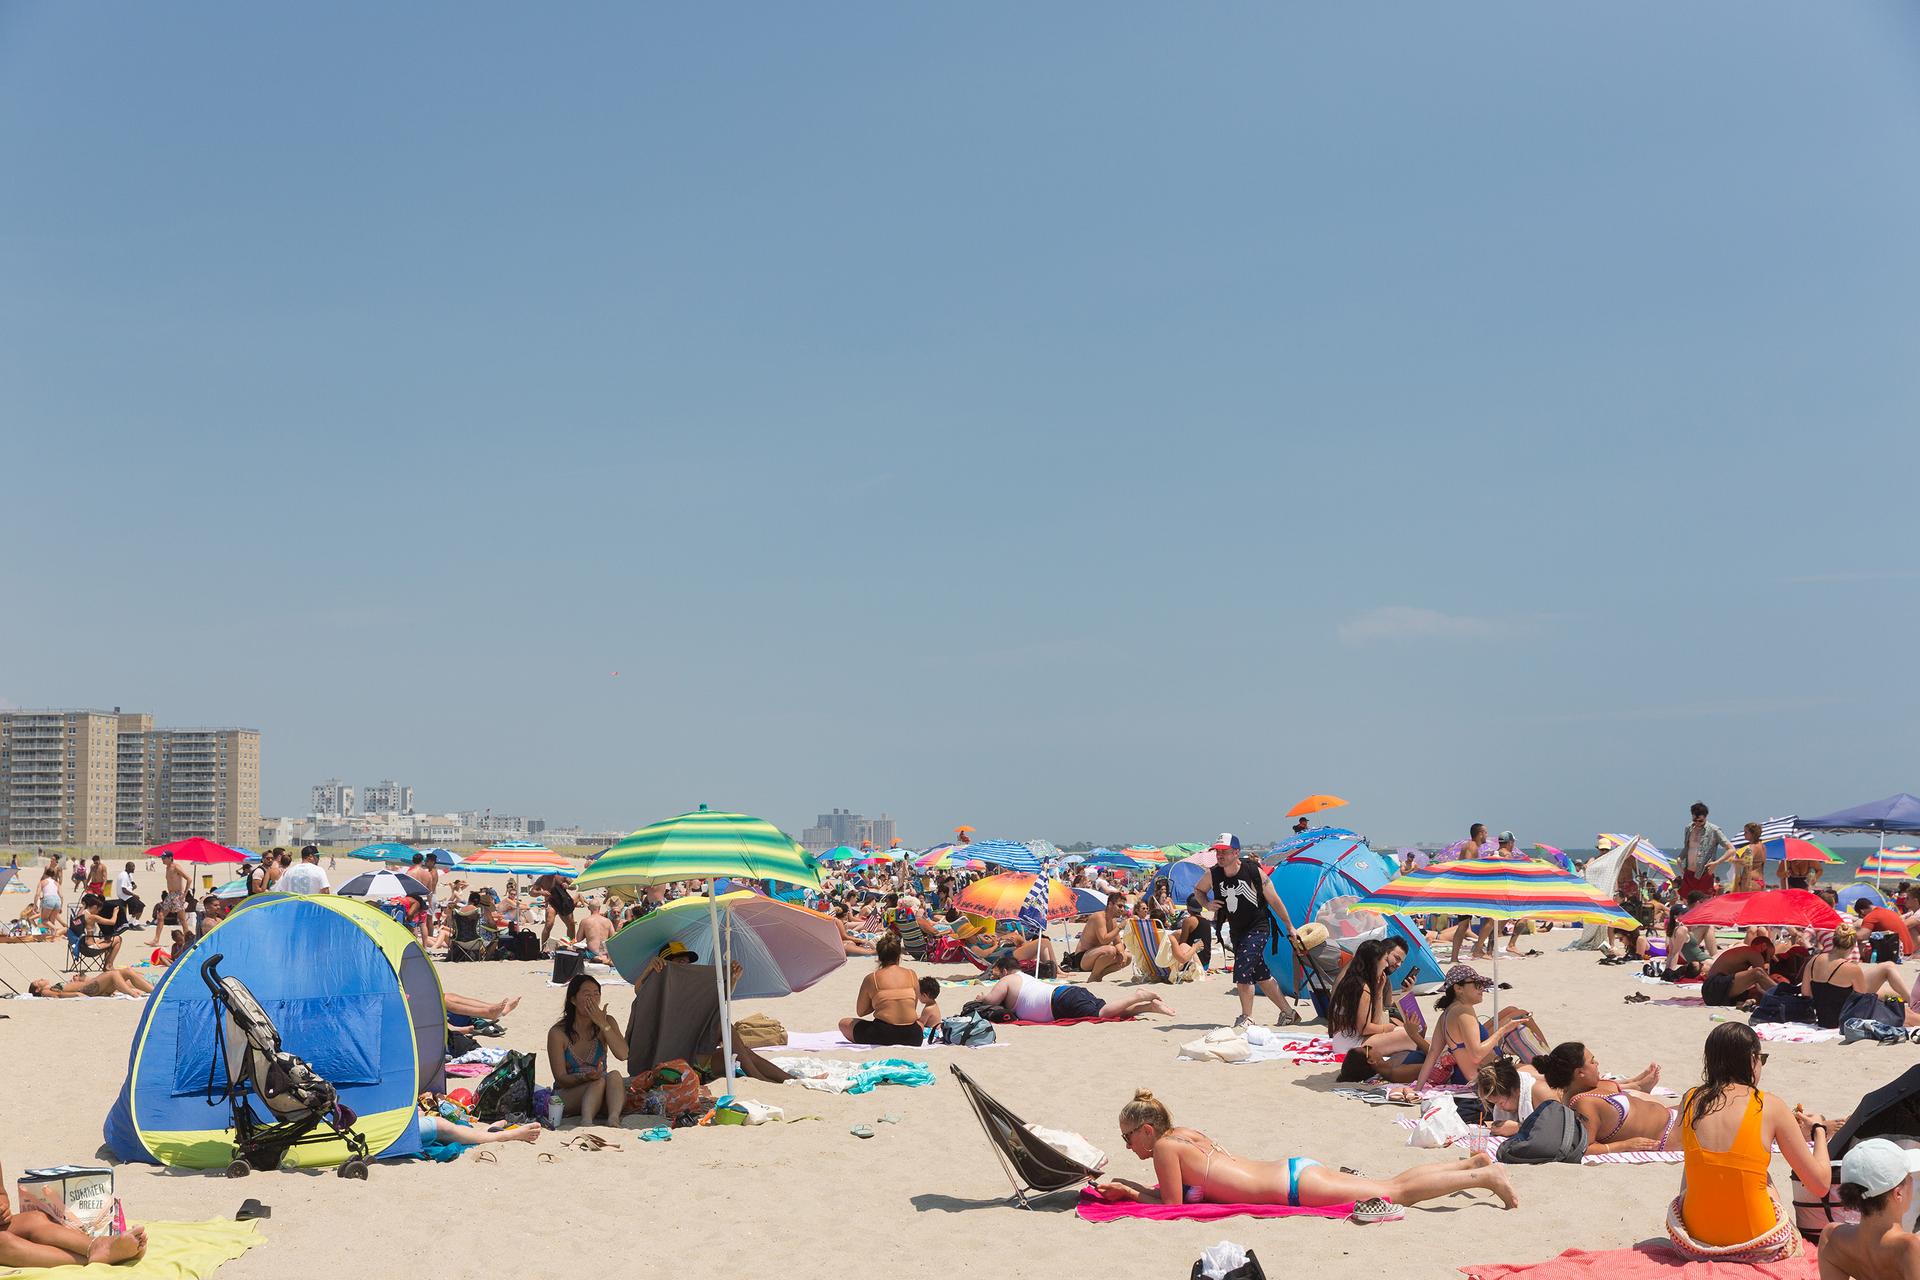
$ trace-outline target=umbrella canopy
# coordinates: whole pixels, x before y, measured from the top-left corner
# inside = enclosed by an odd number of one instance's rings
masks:
[[[708,913],[709,899],[702,895],[677,899],[620,930],[608,941],[608,955],[619,974],[636,982],[647,964],[667,943],[678,941],[696,953],[701,961],[710,964],[717,953],[715,927],[724,932],[727,952],[743,971],[731,994],[737,999],[781,996],[806,989],[840,967],[847,958],[838,928],[829,916],[758,894],[736,891],[713,900],[714,912]]]
[[[237,864],[246,861],[246,855],[240,851],[201,837],[191,837],[186,839],[152,847],[146,850],[145,856],[156,858],[170,853],[179,861],[210,864]]]
[[[1656,871],[1669,880],[1677,878],[1678,872],[1671,859],[1643,836],[1620,833],[1601,833],[1596,840],[1596,847],[1604,852],[1620,846],[1631,845],[1627,856]]]
[[[1073,890],[1076,910],[1081,914],[1091,914],[1104,910],[1107,902],[1107,895],[1089,888],[1077,888]]]
[[[1836,891],[1836,899],[1842,912],[1850,912],[1858,901],[1865,899],[1874,907],[1891,907],[1891,904],[1883,892],[1872,885],[1864,882],[1855,882],[1845,885]]]
[[[352,858],[383,862],[395,862],[410,863],[415,855],[422,852],[407,844],[395,842],[382,842],[356,848],[347,855]]]
[[[1120,852],[1139,861],[1158,864],[1166,862],[1167,858],[1158,847],[1146,846],[1126,846]]]
[[[426,886],[412,876],[384,870],[363,873],[348,880],[335,891],[339,896],[383,900],[391,898],[425,896],[427,892]]]
[[[816,861],[824,863],[843,862],[852,862],[871,855],[869,853],[854,849],[846,845],[841,845],[814,856]]]
[[[1345,806],[1348,802],[1341,798],[1330,794],[1314,794],[1306,797],[1287,811],[1286,817],[1295,818],[1318,813],[1331,808]]]
[[[1580,923],[1595,922],[1630,930],[1640,925],[1614,901],[1580,879],[1546,863],[1525,859],[1477,859],[1433,864],[1426,869],[1403,872],[1355,904],[1363,909],[1400,914],[1449,914],[1502,919],[1518,918]]]
[[[1906,793],[1898,793],[1892,796],[1816,817],[1798,818],[1799,829],[1850,832],[1920,834],[1920,798]]]
[[[430,847],[418,851],[426,861],[445,867],[460,866],[464,860],[459,854],[441,847]]]
[[[954,903],[956,909],[964,914],[989,917],[998,920],[1012,920],[1018,918],[1041,877],[1029,873],[1009,872],[977,880],[960,893]],[[1077,905],[1074,893],[1064,882],[1045,876],[1046,886],[1045,916],[1048,922],[1070,919],[1082,913]]]
[[[1782,926],[1833,930],[1841,921],[1840,915],[1822,899],[1806,890],[1788,889],[1728,894],[1712,897],[1680,917],[1682,924],[1748,927],[1773,927]]]
[[[1573,869],[1570,857],[1560,848],[1542,843],[1535,843],[1532,847],[1540,854],[1542,859],[1550,862],[1571,873]]]
[[[519,854],[512,851],[488,849],[477,852],[459,867],[462,872],[532,876],[553,875],[571,879],[581,874],[582,869],[563,858],[550,854],[544,856]]]
[[[217,886],[212,892],[212,896],[226,900],[235,900],[246,897],[248,892],[248,885],[246,877],[239,877]]]
[[[750,815],[712,812],[702,809],[658,822],[634,832],[608,849],[576,882],[579,888],[649,885],[687,879],[711,879],[724,876],[772,880],[813,889],[820,886],[819,864],[798,843],[770,823]]]
[[[1862,874],[1878,876],[1888,875],[1904,878],[1913,876],[1920,867],[1920,848],[1910,847],[1895,847],[1877,851],[1868,857],[1861,867]]]
[[[988,864],[963,852],[967,846],[953,846],[921,857],[913,862],[913,867],[919,871],[958,870],[977,871],[985,869]]]
[[[1317,827],[1276,843],[1262,856],[1262,860],[1271,863],[1290,856],[1301,850],[1310,848],[1323,841],[1336,839],[1359,840],[1358,833],[1348,829],[1331,827]]]
[[[1042,860],[1026,845],[1015,841],[991,839],[971,843],[964,846],[965,855],[988,864],[1001,867],[1008,871],[1036,874],[1042,871]]]
[[[1112,868],[1131,872],[1148,870],[1153,865],[1135,859],[1125,854],[1109,850],[1100,850],[1086,857],[1082,865],[1091,868]]]
[[[1210,851],[1209,846],[1196,842],[1183,842],[1160,847],[1160,853],[1166,861],[1174,861],[1187,858]]]
[[[1816,863],[1839,864],[1842,860],[1821,844],[1794,837],[1786,837],[1765,843],[1767,861],[1811,862]]]

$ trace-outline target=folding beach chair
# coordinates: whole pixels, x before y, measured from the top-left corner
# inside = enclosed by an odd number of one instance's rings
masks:
[[[1324,1018],[1330,1008],[1333,984],[1337,981],[1337,972],[1331,975],[1324,973],[1313,961],[1311,953],[1302,946],[1296,933],[1282,930],[1293,952],[1296,966],[1303,976],[1301,989],[1309,998],[1318,1016]]]
[[[1197,980],[1205,975],[1196,955],[1183,969],[1175,970],[1171,965],[1172,954],[1168,935],[1151,921],[1129,916],[1123,924],[1120,933],[1121,942],[1133,963],[1136,974],[1142,981],[1171,984]]]
[[[1528,1026],[1515,1026],[1500,1042],[1498,1047],[1501,1052],[1513,1055],[1522,1063],[1530,1063],[1549,1052],[1550,1047],[1541,1040]]]
[[[80,907],[70,911],[66,936],[68,961],[66,971],[78,974],[105,971],[106,940],[93,941],[87,937],[83,911]]]
[[[925,961],[927,956],[928,940],[917,918],[910,912],[896,912],[892,927],[900,938],[903,952],[915,960]]]
[[[1077,1162],[1034,1134],[1020,1118],[988,1095],[957,1065],[950,1068],[986,1133],[995,1152],[1013,1184],[1015,1198],[1023,1208],[1033,1209],[1029,1196],[1040,1198],[1075,1189],[1098,1177],[1098,1171]]]

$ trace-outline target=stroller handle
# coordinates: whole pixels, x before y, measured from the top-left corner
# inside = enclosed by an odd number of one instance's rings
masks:
[[[213,955],[206,959],[201,966],[201,974],[207,986],[217,995],[219,994],[217,965],[224,959],[224,953]]]

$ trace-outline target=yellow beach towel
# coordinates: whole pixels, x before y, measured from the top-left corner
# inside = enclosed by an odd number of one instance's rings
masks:
[[[47,1277],[51,1280],[107,1280],[108,1276],[125,1280],[200,1280],[262,1241],[255,1221],[239,1222],[218,1218],[196,1223],[147,1222],[148,1250],[137,1263],[122,1265],[93,1264],[89,1266],[0,1270],[0,1274],[9,1277]]]

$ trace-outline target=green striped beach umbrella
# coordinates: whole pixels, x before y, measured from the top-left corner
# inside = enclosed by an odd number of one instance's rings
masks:
[[[704,805],[699,810],[658,822],[634,832],[602,852],[574,883],[578,889],[652,885],[680,880],[710,880],[721,877],[773,880],[805,887],[821,886],[819,863],[790,837],[767,821],[744,814],[709,812]]]
[[[650,885],[680,880],[764,879],[817,888],[821,883],[818,862],[797,843],[769,822],[743,814],[709,812],[703,804],[699,810],[641,828],[602,852],[574,882],[576,889]],[[732,1094],[735,1075],[732,1051],[730,994],[725,978],[731,953],[710,888],[707,898],[710,936],[722,942],[713,968],[721,1007],[722,1047],[728,1094]]]

